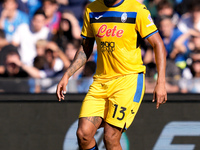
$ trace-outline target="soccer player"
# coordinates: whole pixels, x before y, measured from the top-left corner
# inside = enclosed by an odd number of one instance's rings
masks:
[[[94,138],[94,136],[98,128],[102,126],[104,127],[104,141],[106,149],[111,150],[121,150],[120,139],[123,131],[127,129],[131,124],[137,112],[142,100],[144,92],[144,79],[145,67],[143,64],[141,56],[140,42],[141,38],[147,38],[155,52],[155,57],[157,65],[158,74],[157,83],[154,91],[153,102],[157,100],[156,108],[167,101],[167,96],[165,86],[165,74],[166,58],[165,49],[161,38],[147,8],[135,0],[96,0],[90,4],[86,9],[82,31],[83,43],[83,49],[78,50],[72,63],[63,76],[57,87],[57,96],[59,100],[64,99],[64,95],[66,92],[66,87],[69,77],[73,75],[78,69],[84,65],[92,53],[94,42],[96,39],[98,55],[96,72],[94,76],[94,80],[83,102],[79,117],[79,123],[77,131],[78,142],[80,149],[86,149],[97,150],[98,148]]]

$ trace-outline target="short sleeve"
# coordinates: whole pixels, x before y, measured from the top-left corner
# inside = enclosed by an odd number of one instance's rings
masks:
[[[149,11],[149,9],[148,11],[145,5],[141,5],[138,11],[136,19],[136,30],[139,32],[141,37],[143,38],[147,38],[154,34],[154,33],[158,32],[156,25],[154,23],[152,17],[151,19],[151,15]]]
[[[86,37],[88,37],[93,38],[94,36],[92,28],[90,21],[89,10],[89,8],[87,8],[85,12],[83,25],[81,35],[83,38]]]

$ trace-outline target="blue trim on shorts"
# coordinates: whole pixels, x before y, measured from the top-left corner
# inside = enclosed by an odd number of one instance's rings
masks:
[[[137,82],[137,86],[135,95],[133,101],[139,103],[142,95],[143,87],[143,81],[144,83],[143,79],[144,81],[143,77],[143,73],[139,73],[138,75]]]

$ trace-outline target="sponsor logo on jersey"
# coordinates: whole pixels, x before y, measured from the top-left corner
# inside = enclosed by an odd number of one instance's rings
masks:
[[[101,42],[101,51],[103,52],[107,51],[108,52],[113,52],[115,49],[115,42],[111,42],[105,41],[106,42]]]
[[[102,38],[106,36],[107,37],[111,37],[109,36],[114,37],[115,37],[115,36],[119,38],[122,37],[122,36],[124,32],[124,30],[120,29],[118,31],[117,26],[115,26],[112,28],[108,28],[106,24],[104,24],[100,26],[96,35],[97,37]]]
[[[123,23],[126,22],[127,18],[127,13],[124,12],[121,17],[121,20]]]

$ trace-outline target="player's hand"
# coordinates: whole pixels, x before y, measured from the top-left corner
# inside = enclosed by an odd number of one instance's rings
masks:
[[[65,98],[64,94],[66,94],[66,87],[68,82],[68,78],[67,75],[64,75],[60,81],[57,86],[57,90],[56,91],[57,97],[59,101],[64,100],[64,96]]]
[[[156,108],[158,109],[160,105],[166,103],[167,99],[167,94],[165,86],[165,84],[157,83],[153,93],[153,98],[152,102],[155,102],[156,100]]]

